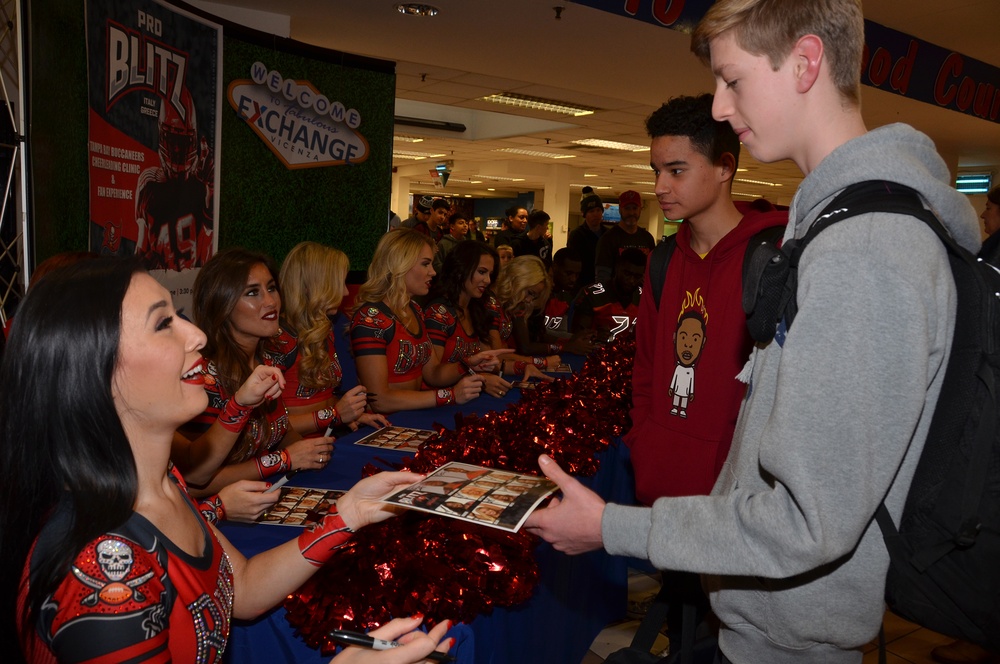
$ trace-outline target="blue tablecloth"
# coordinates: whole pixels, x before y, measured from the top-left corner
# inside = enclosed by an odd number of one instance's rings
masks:
[[[602,551],[573,557],[558,553],[542,542],[535,551],[542,578],[533,598],[524,604],[477,617],[471,624],[456,624],[448,634],[457,640],[452,652],[462,664],[579,664],[596,636],[605,625],[622,617],[626,603],[627,581],[626,559],[611,557]],[[276,608],[254,622],[235,621],[227,653],[227,661],[240,664],[291,662],[308,664],[330,660],[304,644],[286,621],[284,608]],[[372,431],[366,428],[337,440],[331,464],[324,470],[299,473],[291,483],[296,486],[345,489],[361,478],[361,468],[377,457],[394,462],[406,457],[403,453],[355,445],[355,441]],[[584,482],[608,501],[631,503],[635,495],[626,446],[617,443],[601,454],[601,471]],[[427,429],[437,423],[452,428],[456,412],[477,413],[501,409],[521,395],[514,389],[505,399],[482,396],[468,405],[398,413],[389,418],[394,425]],[[225,523],[220,530],[248,557],[299,535],[296,527]]]

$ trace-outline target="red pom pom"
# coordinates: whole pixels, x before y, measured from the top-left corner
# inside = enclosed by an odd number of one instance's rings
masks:
[[[325,636],[333,629],[368,631],[395,617],[424,613],[430,625],[445,619],[469,622],[494,608],[514,606],[530,598],[539,576],[532,552],[538,540],[527,533],[513,533],[417,512],[408,512],[402,516],[361,529],[323,569],[284,602],[288,620],[311,646],[331,655],[337,646]],[[451,460],[538,475],[537,457],[546,452],[571,474],[591,477],[600,466],[596,456],[629,428],[632,364],[636,347],[631,333],[592,354],[578,374],[545,384],[502,412],[457,417],[454,431],[436,424],[439,436],[427,439],[413,459],[397,464],[377,459],[382,465],[428,472]],[[370,463],[362,470],[365,477],[383,470]]]

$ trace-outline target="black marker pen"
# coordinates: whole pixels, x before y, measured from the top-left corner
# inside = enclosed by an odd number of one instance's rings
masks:
[[[329,632],[329,636],[336,641],[349,645],[365,647],[375,650],[386,650],[398,647],[403,644],[395,641],[389,641],[372,637],[365,634],[344,630],[334,630]],[[452,662],[456,659],[446,653],[438,651],[433,651],[424,658],[438,662]]]

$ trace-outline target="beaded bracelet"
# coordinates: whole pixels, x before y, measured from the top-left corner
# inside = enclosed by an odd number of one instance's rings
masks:
[[[244,428],[252,413],[255,407],[245,406],[238,403],[234,397],[228,400],[218,417],[218,421],[223,428],[234,433],[239,433]]]
[[[525,372],[527,366],[527,362],[523,361],[514,361],[514,374],[515,376],[519,375],[523,376]]]
[[[537,368],[544,371],[548,366],[548,362],[547,358],[538,356],[534,356],[532,359],[532,364]]]
[[[553,343],[549,344],[548,349],[551,354],[559,354],[563,349],[563,341],[558,341]]]
[[[342,424],[342,419],[334,406],[333,408],[324,408],[313,412],[313,420],[317,431],[321,432],[325,432],[328,427]]]
[[[436,406],[440,407],[449,405],[455,402],[454,390],[451,388],[441,388],[436,391]]]
[[[291,461],[289,452],[283,449],[276,452],[255,457],[258,472],[261,479],[264,479],[273,475],[291,470]]]

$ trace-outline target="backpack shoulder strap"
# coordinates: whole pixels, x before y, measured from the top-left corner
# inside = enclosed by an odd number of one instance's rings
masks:
[[[779,225],[767,227],[757,232],[750,238],[745,251],[742,272],[742,282],[746,283],[749,275],[754,269],[754,253],[764,244],[770,245],[776,248],[780,247],[785,228],[784,223]]]
[[[676,246],[676,235],[671,235],[659,243],[650,254],[649,263],[649,277],[655,306],[658,310],[666,277],[668,265]]]
[[[914,216],[922,220],[936,232],[951,252],[962,253],[961,249],[931,212],[924,208],[916,191],[904,185],[885,181],[872,180],[855,183],[842,190],[823,210],[802,238],[789,241],[782,249],[788,256],[790,275],[790,297],[785,313],[786,327],[790,328],[797,311],[795,294],[797,283],[797,269],[802,254],[811,241],[821,232],[835,223],[866,213],[881,212]]]

